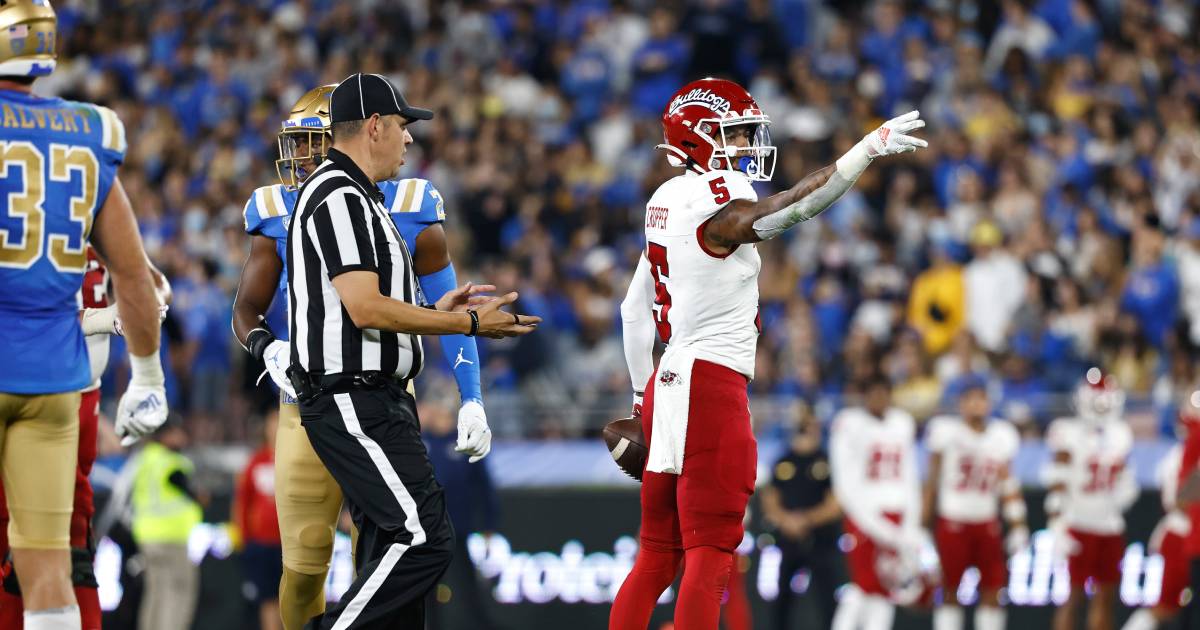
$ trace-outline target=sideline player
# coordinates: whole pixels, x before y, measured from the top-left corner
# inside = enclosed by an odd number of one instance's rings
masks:
[[[152,279],[131,207],[116,174],[126,148],[123,125],[113,112],[100,106],[32,95],[32,82],[54,70],[57,16],[45,0],[11,0],[0,5],[0,192],[7,202],[0,210],[7,233],[0,245],[0,345],[8,356],[22,359],[0,362],[0,472],[10,509],[9,542],[25,605],[24,624],[27,630],[80,629],[81,619],[71,582],[70,527],[79,440],[80,391],[92,381],[76,298],[87,267],[86,248],[89,238],[109,264],[130,350],[133,378],[118,406],[115,431],[129,442],[151,432],[165,420],[167,411],[159,355],[159,317]]]
[[[297,200],[298,186],[321,163],[330,144],[329,98],[336,84],[315,88],[299,98],[279,134],[280,159],[275,163],[281,183],[257,188],[245,206],[245,227],[253,239],[234,303],[233,329],[238,339],[256,359],[263,360],[273,381],[281,390],[280,420],[276,440],[276,499],[281,531],[284,571],[280,587],[280,612],[287,630],[296,630],[325,609],[324,585],[332,551],[334,531],[342,504],[342,492],[314,452],[300,423],[298,408],[285,372],[289,361],[285,252],[288,222]],[[447,250],[443,200],[430,181],[415,178],[381,182],[385,204],[412,255],[421,290],[427,295],[440,296],[457,287],[456,275]],[[468,453],[473,464],[489,453],[491,436],[482,404],[478,353],[475,339],[462,335],[441,336],[442,351],[457,381],[462,402],[458,417],[458,451]]]
[[[1189,585],[1190,576],[1189,555],[1186,548],[1187,539],[1191,529],[1191,523],[1186,512],[1180,507],[1178,499],[1179,479],[1184,447],[1182,443],[1176,443],[1160,462],[1156,472],[1160,483],[1160,495],[1165,514],[1154,529],[1147,546],[1149,555],[1160,555],[1163,563],[1162,579],[1158,601],[1153,606],[1141,608],[1134,612],[1122,626],[1122,630],[1154,630],[1173,621],[1186,603],[1184,594]],[[1183,410],[1176,426],[1182,440],[1195,421],[1195,407],[1190,410]]]
[[[753,244],[774,237],[798,223],[815,217],[847,191],[876,157],[912,151],[927,144],[906,134],[924,126],[916,111],[892,120],[866,136],[835,164],[821,169],[785,191],[760,201],[750,182],[770,180],[774,170],[776,149],[770,145],[769,120],[745,88],[726,80],[704,79],[683,86],[666,105],[662,119],[668,161],[685,171],[661,185],[649,200],[645,220],[647,244],[622,307],[625,351],[637,404],[642,403],[649,453],[641,491],[641,544],[633,569],[621,587],[611,610],[609,626],[612,630],[645,630],[658,597],[675,578],[682,560],[686,559],[674,620],[677,627],[692,630],[715,630],[735,551],[743,536],[742,518],[754,485],[757,451],[750,424],[746,384],[753,374],[758,330],[758,277],[762,260]],[[655,329],[667,348],[655,373],[652,354]]]
[[[1067,557],[1071,584],[1069,599],[1055,611],[1054,630],[1074,629],[1077,610],[1087,596],[1085,586],[1090,579],[1094,589],[1088,609],[1088,627],[1093,630],[1111,630],[1121,563],[1125,549],[1123,512],[1136,500],[1139,489],[1127,462],[1133,441],[1132,431],[1122,418],[1125,397],[1112,376],[1105,375],[1097,368],[1091,368],[1076,393],[1076,417],[1056,419],[1047,430],[1047,444],[1054,457],[1046,473],[1047,493],[1045,507],[1049,529],[1054,536],[1055,555]]]
[[[82,391],[79,412],[79,439],[70,532],[73,589],[80,609],[83,630],[100,630],[102,613],[94,570],[95,548],[92,533],[92,518],[94,514],[93,491],[88,478],[96,457],[100,394],[100,380],[108,363],[111,335],[122,333],[119,317],[108,293],[109,280],[107,270],[90,245],[87,252],[87,268],[80,293],[80,318],[87,345],[92,384]],[[16,630],[23,628],[24,607],[16,577],[8,560],[9,548],[7,536],[9,517],[6,497],[0,484],[0,575],[3,579],[3,588],[0,592],[0,628]],[[163,305],[160,309],[160,319],[165,316],[171,293],[165,277],[151,265],[151,272],[155,280]]]
[[[920,493],[915,446],[915,421],[907,412],[891,406],[890,383],[878,374],[863,385],[863,407],[842,410],[833,421],[830,440],[831,475],[834,493],[845,514],[846,551],[851,583],[843,593],[831,626],[835,630],[882,630],[891,628],[895,611],[892,595],[895,586],[886,568],[915,564],[925,537],[920,529]]]
[[[930,453],[924,504],[928,522],[935,520],[934,530],[942,577],[943,601],[934,611],[933,630],[963,630],[964,614],[956,599],[959,585],[966,568],[973,566],[980,571],[979,602],[975,610],[973,627],[977,630],[1005,630],[1006,616],[1000,601],[1000,591],[1007,582],[1006,555],[1015,554],[1028,545],[1029,533],[1025,520],[1026,508],[1018,481],[1011,473],[1011,464],[1020,444],[1019,434],[1008,421],[990,418],[991,406],[983,378],[968,376],[958,384],[959,417],[944,416],[932,419],[928,425],[926,443]],[[1000,506],[1009,531],[1007,538],[1002,538]]]

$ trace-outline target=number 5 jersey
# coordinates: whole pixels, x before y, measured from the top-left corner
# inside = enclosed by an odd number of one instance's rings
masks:
[[[646,258],[654,281],[653,315],[659,338],[671,347],[679,344],[692,350],[697,358],[728,367],[752,379],[758,333],[758,276],[761,266],[759,254],[753,245],[741,245],[726,253],[713,252],[705,244],[703,234],[705,226],[724,206],[739,198],[757,202],[757,195],[745,173],[729,170],[716,170],[701,174],[689,172],[670,179],[658,188],[647,204],[645,233],[647,240]]]

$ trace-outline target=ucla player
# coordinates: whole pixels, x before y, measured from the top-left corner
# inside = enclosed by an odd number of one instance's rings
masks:
[[[333,533],[342,503],[342,491],[315,454],[300,423],[294,392],[285,372],[289,362],[285,255],[288,222],[297,199],[298,184],[322,162],[330,140],[329,99],[335,84],[312,89],[297,102],[279,133],[280,158],[275,165],[281,183],[256,189],[245,207],[246,232],[252,236],[251,250],[244,267],[234,305],[233,328],[239,340],[255,358],[263,360],[273,381],[282,390],[279,425],[276,440],[276,498],[284,557],[280,596],[281,614],[286,630],[296,630],[325,609],[324,584],[332,551]],[[379,183],[393,219],[412,254],[423,294],[439,296],[458,286],[448,252],[443,224],[445,216],[442,198],[431,183],[422,179],[406,179]],[[474,338],[456,335],[440,337],[443,351],[458,384],[462,403],[459,413],[457,450],[468,455],[473,464],[489,453],[491,437],[481,400],[478,353]]]
[[[72,588],[69,544],[79,431],[80,393],[92,380],[76,296],[87,268],[86,250],[89,238],[109,264],[132,363],[132,382],[117,407],[116,430],[128,443],[150,432],[164,421],[167,413],[159,353],[158,301],[132,210],[116,173],[126,149],[124,128],[115,113],[103,107],[32,95],[31,82],[55,69],[56,15],[46,0],[9,0],[0,5],[0,198],[0,287],[0,352],[12,359],[0,362],[0,470],[11,516],[8,531],[14,565],[25,601],[24,626],[29,630],[81,629],[80,613]]]

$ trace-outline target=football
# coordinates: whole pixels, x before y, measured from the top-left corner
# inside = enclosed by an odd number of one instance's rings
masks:
[[[648,454],[648,449],[642,428],[642,418],[634,416],[609,422],[603,429],[603,435],[608,449],[613,459],[623,472],[636,480],[641,481]]]

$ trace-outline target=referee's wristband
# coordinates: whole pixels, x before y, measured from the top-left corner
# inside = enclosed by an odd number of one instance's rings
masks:
[[[246,346],[249,353],[257,360],[261,361],[267,346],[277,338],[268,330],[264,328],[255,328],[248,333]]]
[[[470,316],[471,322],[470,329],[466,336],[473,337],[477,335],[479,328],[479,317],[477,313],[474,309],[470,309],[465,312]]]

